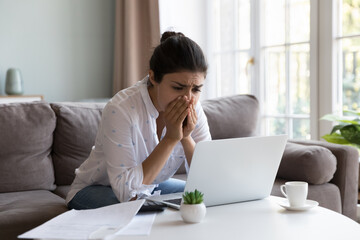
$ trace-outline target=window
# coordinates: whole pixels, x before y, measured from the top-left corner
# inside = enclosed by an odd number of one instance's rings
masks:
[[[288,134],[290,138],[310,139],[310,69],[309,65],[310,53],[310,0],[278,0],[274,1],[268,0],[253,1],[249,0],[213,0],[214,39],[212,59],[212,67],[216,69],[215,73],[216,87],[216,96],[221,96],[242,93],[251,93],[258,97],[262,105],[262,118],[261,131],[263,135]]]
[[[337,55],[338,63],[338,71],[339,75],[338,78],[341,82],[339,89],[342,100],[343,111],[344,110],[360,111],[360,0],[345,0],[337,2],[337,17],[337,26],[338,26],[336,39],[338,48],[338,57]]]
[[[266,135],[287,133],[290,138],[305,139],[317,139],[331,131],[333,123],[319,120],[324,114],[337,113],[344,109],[360,111],[360,0],[229,0],[175,1],[165,0],[160,2],[169,3],[162,13],[179,20],[180,31],[191,37],[202,46],[206,53],[210,67],[203,96],[209,98],[242,93],[254,94],[260,100],[261,114],[260,134]],[[206,11],[208,17],[204,19],[202,11]],[[188,12],[192,12],[193,17],[189,19]],[[162,24],[168,25],[167,21]]]
[[[211,64],[216,87],[214,93],[215,97],[235,94],[240,93],[253,93],[252,85],[253,79],[252,80],[251,68],[253,52],[251,21],[251,0],[213,0],[212,5],[212,19],[213,28],[212,35],[213,39],[212,43]]]
[[[264,29],[261,50],[261,55],[263,58],[263,69],[264,75],[262,79],[264,88],[263,102],[264,104],[262,120],[263,131],[268,135],[281,134],[285,133],[289,135],[289,138],[306,139],[310,139],[310,73],[309,69],[310,49],[310,0],[279,0],[277,1],[263,1],[262,7],[263,15],[262,24]]]

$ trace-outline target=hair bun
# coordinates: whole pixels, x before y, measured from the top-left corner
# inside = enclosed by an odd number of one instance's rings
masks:
[[[160,41],[162,43],[167,39],[171,37],[179,37],[177,36],[185,37],[185,35],[183,33],[179,32],[169,31],[167,31],[163,33]]]

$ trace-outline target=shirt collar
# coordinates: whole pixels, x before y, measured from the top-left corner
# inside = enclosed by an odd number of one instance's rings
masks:
[[[159,115],[159,113],[155,107],[150,97],[147,84],[149,76],[148,75],[143,79],[141,80],[140,91],[144,102],[147,110],[150,115],[155,119],[157,119]]]

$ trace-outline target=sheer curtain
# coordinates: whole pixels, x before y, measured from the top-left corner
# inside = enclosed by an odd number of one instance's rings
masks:
[[[158,0],[116,0],[115,7],[115,35],[114,58],[114,66],[113,95],[120,90],[131,86],[143,78],[147,74],[149,66],[149,59],[154,48],[158,45],[160,37],[159,10]]]

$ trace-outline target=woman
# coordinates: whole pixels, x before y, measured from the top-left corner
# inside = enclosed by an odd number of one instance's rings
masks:
[[[206,77],[207,65],[201,48],[193,41],[186,37],[181,33],[165,32],[162,36],[160,45],[156,47],[150,61],[150,68],[148,76],[133,86],[117,93],[107,104],[104,109],[95,142],[89,157],[75,172],[76,176],[67,197],[66,201],[70,209],[90,209],[146,197],[159,190],[164,194],[184,191],[185,182],[171,178],[184,161],[187,170],[190,165],[192,156],[196,142],[211,139],[206,117],[198,100]]]

